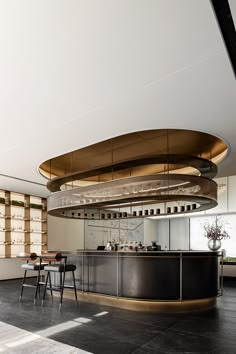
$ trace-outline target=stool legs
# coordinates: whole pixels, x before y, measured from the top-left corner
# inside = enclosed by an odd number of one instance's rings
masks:
[[[61,312],[62,304],[63,296],[64,288],[65,276],[65,272],[62,273],[64,274],[60,273],[60,300],[59,309]]]
[[[27,272],[27,269],[26,271],[25,269],[23,278],[22,283],[21,292],[19,300],[20,302],[22,299],[23,293],[25,281]]]
[[[77,308],[78,306],[77,291],[76,289],[75,276],[74,271],[73,270],[72,274],[73,278],[74,290],[76,302],[77,304]]]
[[[21,291],[19,299],[20,302],[22,300],[24,287],[35,287],[34,304],[36,304],[36,302],[38,291],[40,295],[40,268],[37,272],[37,277],[36,282],[33,286],[33,284],[27,284],[25,283],[26,281],[27,270],[24,271],[24,275],[23,277]]]
[[[52,286],[51,281],[50,271],[48,271],[47,274],[46,278],[44,291],[42,301],[42,306],[44,303],[46,293],[47,288],[49,290],[50,288],[52,298],[53,300],[53,297],[52,290],[59,291],[60,293],[60,298],[59,309],[61,312],[62,306],[63,296],[64,292],[64,288],[71,288],[73,287],[74,289],[75,298],[77,306],[78,306],[78,302],[77,295],[75,279],[74,271],[72,271],[73,285],[73,286],[65,286],[65,271],[59,272],[59,276],[60,278],[58,287],[54,286]],[[49,288],[48,285],[48,281],[49,283]]]
[[[45,299],[46,292],[48,280],[49,274],[49,272],[47,272],[47,274],[46,278],[44,291],[42,301],[42,306]]]
[[[42,306],[43,304],[45,299],[47,287],[48,282],[49,280],[49,287],[51,295],[52,300],[53,302],[53,295],[51,281],[50,272],[47,272],[47,274],[45,284],[43,296],[42,301]]]
[[[34,304],[36,304],[37,295],[38,291],[40,296],[40,275],[41,277],[40,272],[40,268],[38,271],[37,278],[36,289],[35,291]]]

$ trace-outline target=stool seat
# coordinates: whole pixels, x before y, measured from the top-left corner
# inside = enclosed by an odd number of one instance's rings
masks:
[[[60,292],[60,303],[59,308],[61,311],[63,296],[64,288],[70,289],[74,289],[74,291],[76,303],[78,305],[76,286],[75,279],[75,275],[74,273],[76,269],[76,265],[67,263],[67,256],[62,256],[61,254],[57,254],[57,256],[53,260],[50,256],[49,260],[49,264],[44,267],[44,269],[47,273],[45,284],[44,292],[42,302],[42,306],[45,300],[46,290],[51,290],[51,297],[52,295],[52,291],[56,291]],[[59,273],[60,283],[57,287],[55,284],[51,285],[51,277],[50,273]],[[68,284],[67,286],[65,283],[65,275],[67,272],[71,272],[72,274],[73,285]],[[49,281],[49,286],[48,284]]]
[[[18,256],[20,259],[26,261],[27,263],[22,264],[21,267],[24,271],[24,274],[22,283],[20,296],[19,300],[22,301],[23,291],[25,287],[31,288],[35,288],[34,303],[35,305],[38,293],[40,293],[40,285],[44,285],[44,282],[41,281],[41,273],[40,273],[48,263],[44,262],[38,262],[36,261],[38,257],[36,253],[30,253],[32,254],[26,256],[25,253],[23,256],[21,255]],[[37,276],[36,281],[35,283],[29,282],[31,283],[27,283],[26,280],[27,271],[35,271],[37,272]]]
[[[27,264],[23,264],[22,263],[21,268],[25,270],[30,270],[34,271],[43,270],[46,265],[48,265],[48,263],[25,263]]]
[[[72,264],[48,264],[50,265],[46,265],[44,268],[45,271],[55,272],[59,272],[59,273],[63,272],[74,271],[76,270],[76,266]]]

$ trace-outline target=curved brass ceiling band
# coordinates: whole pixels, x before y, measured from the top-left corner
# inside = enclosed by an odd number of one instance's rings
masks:
[[[228,149],[227,144],[220,138],[204,132],[180,129],[153,129],[128,133],[95,143],[61,155],[52,157],[48,160],[43,162],[39,167],[39,172],[48,179],[55,177],[62,177],[68,174],[77,173],[83,171],[98,169],[104,166],[115,164],[124,161],[130,161],[138,158],[166,154],[173,154],[191,156],[198,156],[212,161],[217,164],[226,156]],[[149,165],[149,173],[144,174],[162,173],[159,167],[158,171],[151,170]],[[124,178],[129,176],[125,172],[114,178]],[[143,175],[144,173],[131,174],[134,175]],[[134,169],[142,170],[142,166]]]
[[[111,173],[112,178],[112,173],[139,166],[146,165],[162,164],[181,165],[194,168],[198,170],[201,176],[210,178],[214,178],[217,173],[217,166],[212,162],[206,159],[200,157],[194,156],[174,154],[159,154],[159,155],[144,157],[132,160],[123,161],[112,165],[108,165],[95,169],[68,174],[62,177],[57,177],[51,180],[47,183],[47,187],[51,192],[55,192],[60,191],[60,187],[64,184],[70,182],[96,176],[107,173]]]
[[[183,200],[190,200],[199,204],[196,210],[206,210],[217,205],[217,184],[210,179],[203,177],[179,174],[174,174],[166,175],[157,175],[134,177],[106,182],[81,188],[75,188],[71,190],[62,191],[51,194],[48,198],[48,213],[52,215],[62,216],[63,211],[71,210],[101,208],[108,207],[113,208],[117,205],[123,204],[125,208],[133,205],[137,202],[144,201],[144,204],[148,203],[151,204],[163,202]],[[101,218],[101,214],[97,214],[99,219]]]

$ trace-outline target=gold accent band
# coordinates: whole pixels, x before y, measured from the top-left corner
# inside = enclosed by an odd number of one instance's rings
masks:
[[[46,161],[39,166],[40,172],[50,180],[46,186],[53,193],[48,196],[48,213],[54,216],[69,218],[90,219],[117,219],[167,215],[173,213],[183,214],[211,209],[217,205],[217,184],[211,180],[217,173],[216,162],[224,158],[227,152],[227,145],[219,138],[202,132],[173,129],[162,129],[135,132],[116,137],[58,156]]]
[[[99,294],[89,293],[77,291],[78,299],[82,301],[119,308],[128,310],[149,312],[164,313],[171,313],[190,312],[206,310],[215,307],[216,303],[216,297],[201,299],[190,300],[176,301],[153,301],[139,300],[117,297],[103,295]],[[71,299],[74,297],[74,293],[70,291],[66,290],[64,296]]]

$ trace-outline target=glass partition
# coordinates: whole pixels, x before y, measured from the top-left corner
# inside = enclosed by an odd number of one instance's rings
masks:
[[[117,220],[85,220],[85,228],[84,232],[85,238],[84,244],[86,249],[97,249],[97,246],[105,246],[110,241],[114,241],[114,243],[118,244],[126,242],[143,242],[144,237],[143,224],[143,219],[119,219]]]

